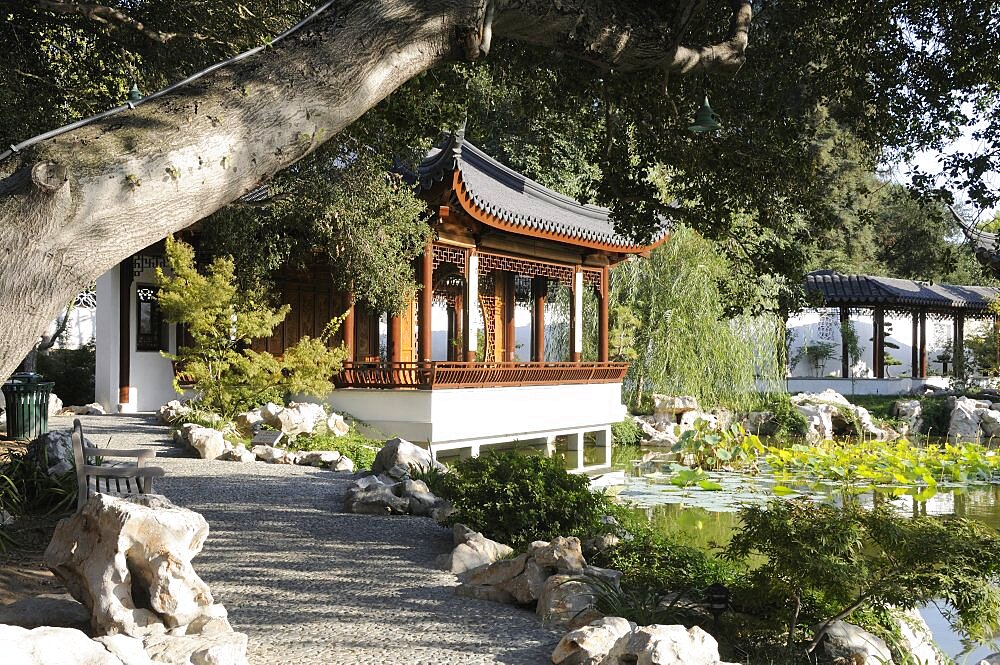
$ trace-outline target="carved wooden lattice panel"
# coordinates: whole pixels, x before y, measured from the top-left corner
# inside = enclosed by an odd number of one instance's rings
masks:
[[[457,267],[460,274],[465,274],[465,251],[459,248],[445,246],[433,245],[433,267],[436,272],[442,263],[450,263]]]
[[[497,362],[497,320],[498,312],[502,310],[502,303],[497,303],[495,281],[492,275],[481,275],[479,282],[479,303],[482,316],[484,337],[483,360],[487,362]]]
[[[584,268],[583,271],[583,284],[592,286],[599,295],[603,295],[602,284],[602,272],[599,270],[595,270]]]
[[[496,271],[504,271],[530,277],[547,277],[558,281],[572,287],[573,282],[574,268],[570,266],[505,256],[487,253],[479,253],[479,270],[481,274],[487,274]]]

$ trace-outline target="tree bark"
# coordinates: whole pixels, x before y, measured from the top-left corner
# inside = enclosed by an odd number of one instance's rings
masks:
[[[632,71],[647,68],[731,72],[741,64],[750,17],[749,2],[735,3],[730,37],[722,44],[696,48],[679,46],[669,27],[689,1],[671,4],[669,17],[644,11],[628,17],[614,0],[568,0],[558,4],[531,0],[343,0],[304,29],[262,53],[212,73],[168,95],[30,147],[0,164],[0,379],[10,373],[65,302],[122,259],[211,214],[316,149],[412,77],[446,61],[485,55],[493,36],[555,47],[604,67]]]

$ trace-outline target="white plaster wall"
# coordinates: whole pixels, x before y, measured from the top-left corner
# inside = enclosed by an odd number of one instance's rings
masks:
[[[594,429],[622,421],[627,411],[621,400],[621,383],[603,384],[587,384],[427,390],[387,390],[343,389],[334,391],[327,400],[334,410],[344,413],[372,426],[385,436],[397,436],[434,445],[485,443],[503,440],[525,440],[572,430]]]
[[[131,351],[130,372],[130,402],[127,408],[123,407],[121,412],[154,411],[168,401],[179,398],[173,388],[173,369],[170,361],[162,356],[159,351],[136,351],[137,327],[136,294],[137,284],[155,284],[155,269],[147,268],[135,280],[130,291],[130,347]],[[176,325],[167,325],[168,334],[167,349],[170,353],[176,352]]]
[[[515,360],[524,362],[531,361],[531,330],[532,318],[530,310],[523,306],[517,306],[515,310]],[[447,339],[448,329],[447,308],[440,304],[435,304],[432,309],[432,360],[447,361]],[[482,319],[478,305],[473,312],[477,330],[482,329]]]
[[[96,339],[95,398],[97,403],[101,404],[107,413],[116,413],[118,408],[119,308],[119,271],[116,265],[97,279],[96,287],[98,304],[95,327]]]
[[[64,334],[54,343],[54,348],[69,349],[78,349],[84,346],[95,338],[97,322],[97,308],[83,307],[75,307],[70,311],[69,318]],[[55,332],[59,319],[55,319],[46,330],[46,336],[51,336]]]
[[[788,334],[791,340],[789,358],[793,358],[799,349],[809,343],[826,342],[834,344],[833,356],[827,359],[818,376],[840,376],[841,371],[841,342],[839,312],[838,308],[816,308],[805,310],[789,318],[787,326]],[[903,377],[912,375],[912,317],[886,316],[885,321],[891,325],[891,333],[886,338],[900,348],[887,350],[892,356],[901,361],[901,365],[885,366],[888,377]],[[950,319],[935,319],[928,316],[926,326],[928,375],[941,374],[942,366],[936,359],[946,343],[952,338],[952,323]],[[851,313],[850,318],[855,328],[862,350],[860,370],[856,372],[856,376],[871,377],[874,318],[868,313]],[[807,359],[803,358],[794,366],[790,368],[790,376],[795,377],[817,376]],[[979,333],[987,323],[973,320],[965,320],[965,333],[967,337]]]

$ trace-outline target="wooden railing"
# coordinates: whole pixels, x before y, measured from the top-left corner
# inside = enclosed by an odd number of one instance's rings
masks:
[[[332,379],[337,388],[373,388],[392,389],[405,388],[425,390],[439,388],[459,388],[604,383],[616,383],[622,381],[628,369],[628,363],[600,362],[558,363],[490,363],[476,362],[472,363],[435,361],[426,362],[366,363],[346,362],[342,371]]]

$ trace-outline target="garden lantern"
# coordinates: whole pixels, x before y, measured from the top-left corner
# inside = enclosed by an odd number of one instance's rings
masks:
[[[707,94],[704,98],[703,104],[696,114],[696,118],[694,123],[688,127],[688,130],[695,133],[704,133],[714,131],[721,127],[718,114],[714,112],[709,103]]]
[[[713,616],[716,625],[718,625],[721,614],[729,608],[730,592],[726,586],[720,583],[715,583],[704,589],[709,611]]]
[[[133,83],[133,85],[128,93],[128,101],[137,102],[141,100],[143,96],[136,83]]]

